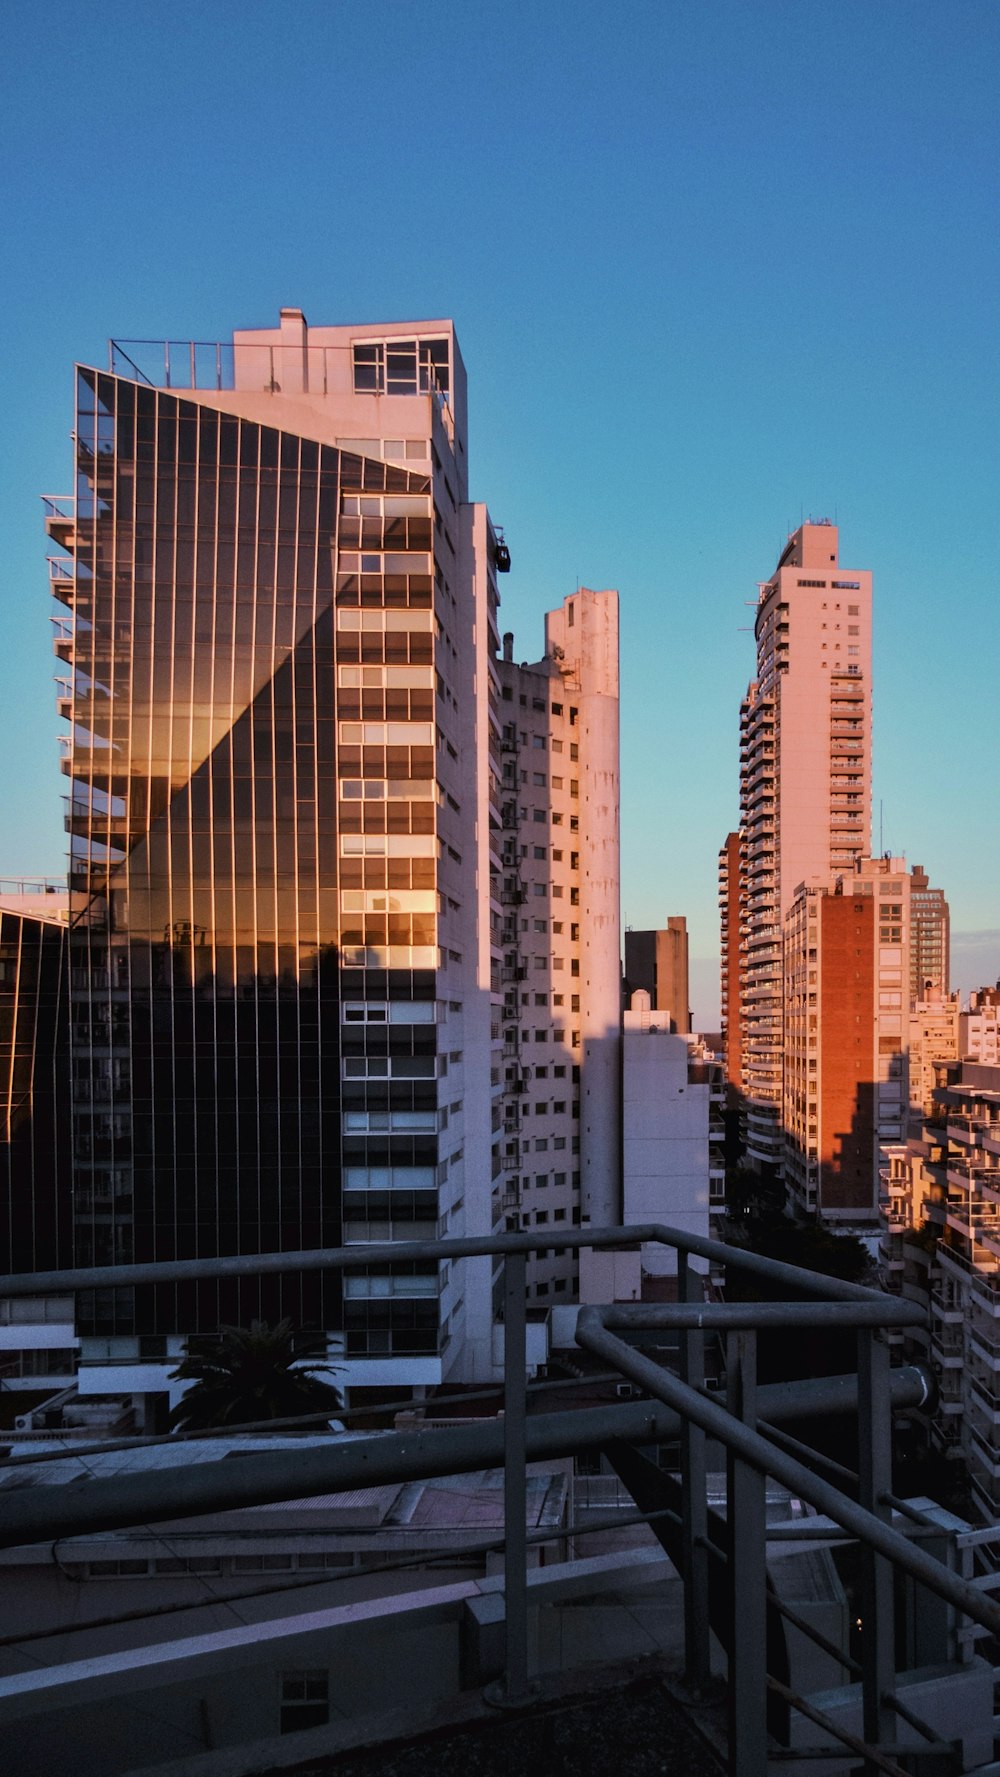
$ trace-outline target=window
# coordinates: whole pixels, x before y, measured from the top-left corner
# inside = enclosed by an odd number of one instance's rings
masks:
[[[325,1669],[305,1669],[285,1672],[280,1676],[280,1730],[282,1734],[327,1724],[329,1720],[329,1675]]]
[[[382,342],[358,342],[353,347],[354,392],[382,393],[407,395],[427,392],[436,388],[446,395],[449,391],[449,352],[447,338],[415,340],[395,339]]]

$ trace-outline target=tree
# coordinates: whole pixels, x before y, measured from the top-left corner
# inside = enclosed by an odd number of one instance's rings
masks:
[[[324,1362],[303,1363],[301,1359],[325,1356],[325,1335],[318,1333],[294,1335],[291,1321],[285,1317],[272,1328],[266,1321],[253,1320],[249,1329],[221,1326],[219,1340],[211,1350],[188,1353],[170,1378],[194,1383],[169,1416],[172,1429],[198,1430],[234,1426],[324,1412],[334,1413],[341,1404],[339,1391],[316,1373],[333,1368]]]

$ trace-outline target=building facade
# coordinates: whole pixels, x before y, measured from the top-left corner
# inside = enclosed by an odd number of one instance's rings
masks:
[[[687,924],[685,916],[669,916],[666,927],[651,931],[625,930],[625,979],[627,996],[641,990],[649,994],[652,1010],[669,1015],[674,1031],[687,1035],[691,1029]]]
[[[538,663],[515,663],[512,636],[505,636],[500,671],[502,718],[502,919],[504,1134],[507,1212],[526,1230],[552,1226],[554,1247],[528,1259],[531,1300],[573,1299],[579,1288],[578,1256],[558,1245],[559,1228],[620,1220],[620,919],[618,593],[581,588],[545,617],[545,653]]]
[[[1000,1065],[1000,982],[994,987],[983,987],[970,993],[968,1012],[961,1015],[960,1026],[960,1054],[989,1065]]]
[[[75,496],[48,504],[52,587],[61,607],[56,647],[68,670],[60,707],[70,720],[63,767],[70,781],[70,968],[74,1239],[78,1264],[181,1258],[491,1231],[502,1219],[500,702],[496,573],[510,563],[482,506],[468,502],[465,373],[451,322],[310,328],[299,310],[283,310],[278,328],[236,333],[228,346],[165,346],[151,366],[138,349],[112,348],[112,372],[78,369]],[[156,1358],[176,1335],[281,1314],[337,1334],[344,1381],[390,1387],[486,1373],[492,1364],[491,1279],[487,1260],[446,1267],[404,1264],[248,1282],[93,1292],[81,1300],[82,1329],[118,1368]]]
[[[917,1124],[932,1113],[937,1063],[959,1059],[960,1051],[961,1023],[960,994],[949,995],[929,980],[923,992],[910,1002],[908,1051],[909,1107],[911,1117]],[[917,919],[912,907],[919,891],[911,890],[911,946],[917,931]]]
[[[922,1301],[930,1313],[927,1354],[938,1378],[940,1397],[931,1425],[932,1444],[945,1456],[964,1465],[977,1511],[986,1523],[996,1523],[1000,1507],[1000,1067],[966,1060],[939,1064],[932,1113],[919,1137],[891,1159],[883,1205],[883,1254],[889,1261],[887,1282]]]
[[[0,883],[0,1272],[44,1271],[73,1263],[70,1203],[69,1042],[66,895],[51,884]]]
[[[914,1001],[927,997],[927,986],[932,985],[948,996],[950,977],[950,909],[943,890],[930,885],[927,873],[921,866],[914,864],[911,875],[911,923],[910,992]]]
[[[760,586],[755,626],[757,669],[741,708],[740,832],[743,851],[740,870],[739,971],[741,1062],[745,1150],[751,1165],[778,1170],[782,1166],[783,923],[801,882],[849,871],[869,848],[871,755],[871,574],[840,566],[837,528],[826,521],[809,521],[792,534],[772,576]]]
[[[862,1226],[878,1222],[880,1172],[886,1148],[905,1137],[908,1095],[907,1079],[910,879],[904,859],[860,859],[851,873],[801,885],[786,916],[784,928],[784,1176],[791,1199],[802,1211],[834,1223]]]
[[[622,1063],[623,1093],[623,1221],[625,1225],[658,1222],[707,1238],[712,1231],[712,1220],[725,1209],[725,1171],[722,1153],[723,1074],[721,1064],[707,1055],[696,1041],[670,1029],[670,1020],[650,1006],[647,993],[639,989],[624,1014]],[[652,1245],[642,1250],[638,1295],[642,1294],[642,1276],[676,1275],[678,1257],[674,1251]]]
[[[742,893],[741,888],[742,839],[739,832],[731,832],[720,850],[718,880],[719,886],[721,978],[721,1024],[726,1083],[730,1096],[738,1096],[742,1082],[742,1009],[740,993],[740,957]]]

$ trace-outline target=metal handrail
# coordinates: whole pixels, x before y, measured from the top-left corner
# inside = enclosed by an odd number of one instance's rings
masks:
[[[864,1741],[890,1750],[891,1689],[895,1670],[891,1639],[891,1563],[994,1634],[1000,1634],[1000,1605],[916,1546],[889,1522],[888,1427],[893,1404],[925,1405],[933,1383],[919,1370],[890,1372],[881,1329],[926,1324],[918,1305],[656,1223],[632,1227],[560,1231],[560,1244],[573,1249],[667,1245],[679,1253],[681,1299],[677,1303],[580,1309],[576,1341],[647,1392],[650,1400],[526,1417],[525,1256],[551,1244],[551,1230],[474,1239],[385,1243],[314,1251],[76,1269],[0,1278],[0,1297],[295,1270],[334,1269],[415,1260],[438,1262],[492,1254],[504,1258],[505,1419],[430,1431],[384,1433],[287,1454],[249,1455],[224,1476],[227,1508],[426,1475],[505,1466],[505,1571],[506,1668],[502,1700],[523,1703],[531,1694],[527,1667],[526,1462],[581,1450],[681,1440],[687,1499],[698,1504],[692,1476],[704,1478],[704,1435],[715,1437],[730,1452],[729,1512],[734,1600],[760,1596],[748,1615],[749,1631],[733,1637],[729,1648],[731,1690],[743,1717],[730,1739],[734,1777],[763,1770],[767,1673],[751,1627],[765,1596],[763,1476],[770,1474],[862,1543],[868,1581],[863,1650]],[[4,1499],[0,1546],[211,1510],[219,1480],[198,1467],[25,1491]],[[755,1387],[755,1331],[772,1327],[854,1326],[859,1336],[859,1377],[783,1386],[787,1415],[771,1391]],[[861,1427],[861,1502],[850,1498],[766,1434],[760,1424],[850,1397]],[[804,1300],[756,1303],[704,1302],[690,1256],[780,1285]],[[727,1333],[730,1412],[702,1392],[691,1354],[708,1329]],[[704,1555],[688,1560],[701,1536],[698,1511],[684,1508],[686,1642],[690,1620],[708,1647],[708,1621],[690,1583],[704,1568]],[[625,1343],[619,1333],[640,1339],[672,1329],[681,1349],[682,1380]]]

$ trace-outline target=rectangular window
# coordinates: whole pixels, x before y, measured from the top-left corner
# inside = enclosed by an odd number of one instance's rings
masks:
[[[329,1722],[329,1675],[325,1669],[299,1669],[280,1674],[280,1730],[282,1734],[324,1725]]]

